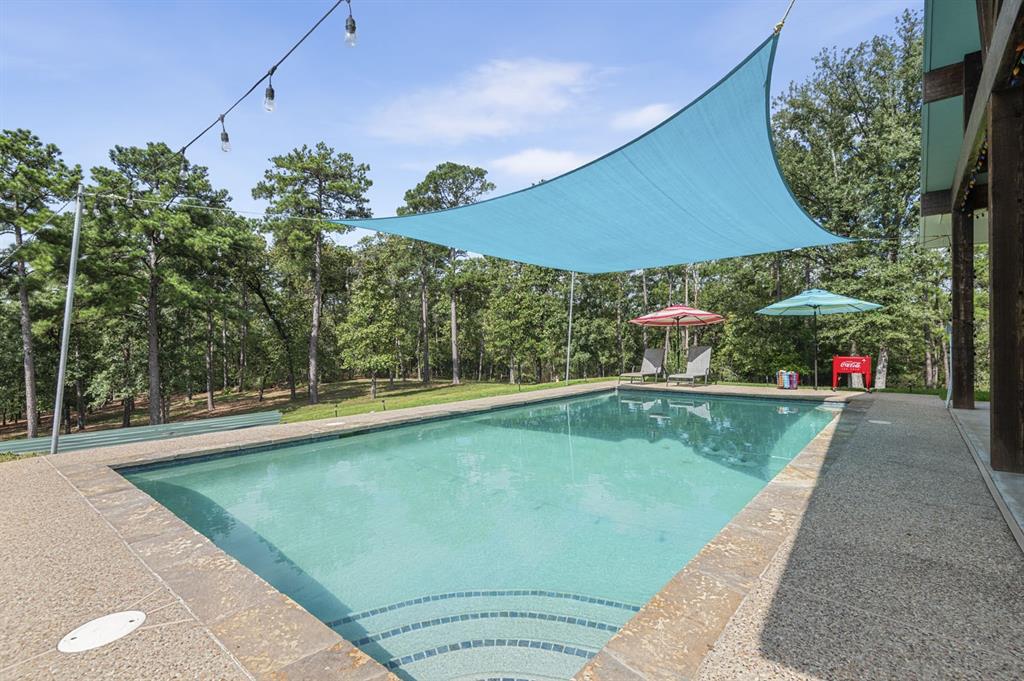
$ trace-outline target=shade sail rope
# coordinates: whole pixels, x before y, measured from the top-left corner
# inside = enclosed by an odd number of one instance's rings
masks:
[[[782,176],[771,137],[770,118],[771,73],[779,34],[774,32],[729,73],[690,104],[639,137],[589,163],[553,179],[508,194],[448,210],[393,217],[338,219],[340,224],[396,234],[476,253],[569,271],[595,273],[633,270],[848,242],[826,231],[800,206]]]
[[[780,33],[794,5],[796,0],[791,0],[781,20],[775,25],[774,32],[776,34]]]

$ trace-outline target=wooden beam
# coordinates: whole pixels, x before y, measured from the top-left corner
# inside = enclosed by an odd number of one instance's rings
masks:
[[[923,102],[928,103],[957,96],[963,94],[963,74],[964,66],[963,61],[926,72],[923,81]]]
[[[988,217],[990,280],[990,396],[991,402],[990,437],[991,467],[995,470],[1024,473],[1024,88],[1017,87],[993,93],[989,106],[989,213]]]
[[[950,189],[927,192],[921,196],[921,216],[926,217],[950,213]],[[978,183],[972,192],[969,204],[971,210],[987,209],[988,203],[987,185],[983,183]]]
[[[974,227],[973,212],[954,211],[952,215],[952,351],[951,359],[952,375],[952,407],[960,409],[974,409],[975,362],[974,357]]]
[[[993,18],[995,15],[995,0],[976,0],[979,34],[981,50],[983,59],[987,54],[993,31]]]
[[[967,171],[976,162],[985,127],[987,105],[998,80],[1009,74],[1008,67],[1015,55],[1014,49],[1024,33],[1024,22],[1018,22],[1024,0],[1004,0],[989,40],[982,73],[966,127],[952,184],[950,213],[958,206],[969,178]],[[986,45],[985,37],[981,41]]]
[[[975,52],[964,55],[962,75],[962,86],[964,95],[963,108],[963,119],[965,126],[969,119],[975,101],[980,80],[983,69],[983,60],[981,52]]]

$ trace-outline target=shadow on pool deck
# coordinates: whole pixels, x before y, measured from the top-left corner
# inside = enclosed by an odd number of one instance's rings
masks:
[[[852,430],[851,437],[833,443],[795,536],[785,544],[739,608],[697,673],[699,679],[776,678],[880,679],[935,678],[1018,679],[1024,677],[1024,588],[1024,558],[988,492],[971,457],[940,400],[933,397],[880,395],[853,403],[840,418],[839,429]]]

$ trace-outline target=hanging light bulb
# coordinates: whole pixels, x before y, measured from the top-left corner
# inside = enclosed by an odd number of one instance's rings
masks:
[[[131,191],[129,191],[125,200],[125,205],[129,208],[134,207],[134,199],[133,195]]]
[[[187,180],[189,176],[187,161],[183,157],[181,166],[179,172],[179,179],[183,181]]]
[[[277,67],[273,67],[268,74],[268,85],[265,91],[264,108],[267,112],[273,112],[275,109],[275,92],[272,83],[272,76]]]
[[[219,118],[222,126],[222,131],[220,135],[221,144],[221,148],[223,152],[231,152],[231,146],[228,133],[227,133],[224,122],[224,117],[222,114]]]
[[[100,218],[101,216],[101,212],[98,206],[99,205],[95,206],[94,207],[92,213],[94,218]]]
[[[348,46],[353,48],[357,45],[356,24],[351,9],[351,0],[347,0],[348,4],[349,14],[346,20],[345,29],[345,41]]]

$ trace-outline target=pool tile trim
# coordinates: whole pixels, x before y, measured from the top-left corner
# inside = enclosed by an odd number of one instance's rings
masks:
[[[392,673],[221,549],[124,478],[121,472],[138,466],[232,455],[418,423],[608,391],[616,387],[614,380],[401,410],[190,436],[165,441],[130,443],[119,446],[62,453],[45,458],[110,527],[251,678],[339,679],[343,681],[399,681]],[[667,388],[664,384],[622,385],[622,390],[650,390],[716,396],[739,396],[845,402],[852,394],[777,395],[742,389]],[[612,667],[605,659],[615,653],[611,645],[628,630],[631,636],[646,611],[671,588],[671,583],[651,601],[596,655],[590,650],[581,678],[598,679],[591,669]],[[755,514],[766,515],[766,509],[754,509]],[[756,504],[762,493],[740,515]]]
[[[406,665],[448,653],[477,648],[504,647],[515,647],[535,649],[588,659],[593,659],[598,652],[585,648],[556,642],[533,639],[475,639],[440,645],[433,648],[409,654],[387,661],[384,666],[388,669],[398,669]]]
[[[386,605],[371,609],[349,614],[329,622],[328,626],[335,627],[395,610],[420,604],[456,598],[524,597],[541,597],[571,600],[637,612],[642,606],[574,593],[528,589],[505,589],[503,590],[476,590],[433,594]]]

